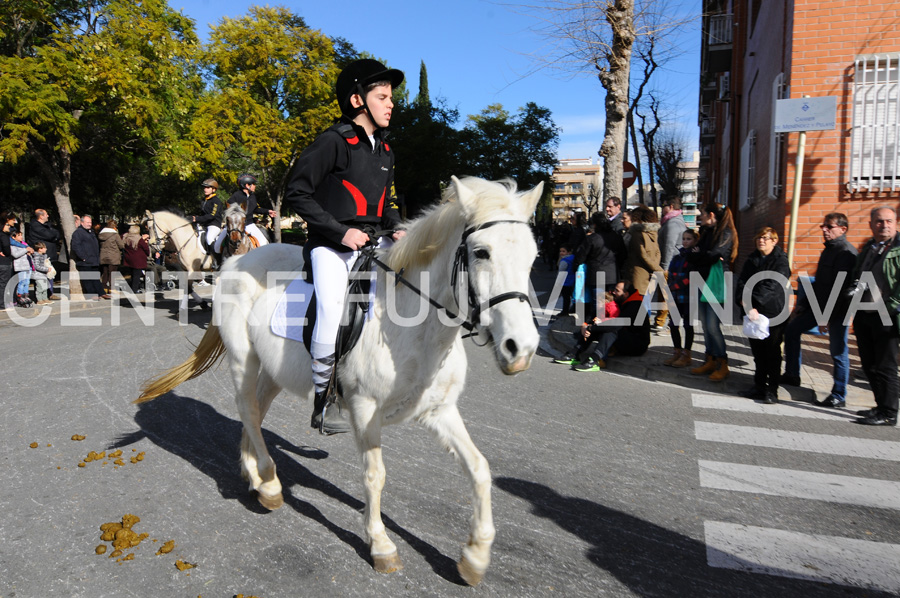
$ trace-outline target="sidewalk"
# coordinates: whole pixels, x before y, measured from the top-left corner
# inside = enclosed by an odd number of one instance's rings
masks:
[[[703,391],[733,395],[752,386],[754,367],[748,340],[739,326],[723,326],[731,375],[722,382],[709,381],[707,376],[691,375],[688,368],[673,368],[661,363],[673,355],[672,337],[651,334],[651,346],[642,357],[610,357],[607,361],[607,372],[631,376],[642,379],[664,382]],[[781,386],[780,399],[790,398],[795,401],[811,402],[816,399],[823,399],[830,393],[832,385],[832,367],[827,338],[806,334],[802,338],[803,362],[801,374],[802,387]],[[851,377],[846,399],[848,407],[856,409],[874,407],[874,399],[866,381],[852,377],[861,369],[855,338],[850,334],[850,363]],[[574,315],[555,319],[541,329],[542,335],[555,353],[553,357],[560,356],[574,346],[573,334],[577,328]],[[701,365],[704,358],[702,327],[696,326],[693,349],[694,367]],[[573,371],[571,375],[602,376],[603,372],[582,373]]]

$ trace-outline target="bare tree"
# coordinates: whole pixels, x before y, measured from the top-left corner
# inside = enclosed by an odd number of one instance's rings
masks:
[[[679,0],[537,0],[530,4],[514,4],[515,9],[535,17],[541,24],[533,29],[547,41],[547,45],[531,54],[537,70],[548,68],[576,75],[590,74],[597,77],[606,93],[605,104],[606,123],[603,142],[598,153],[604,160],[603,171],[604,197],[622,194],[622,179],[627,137],[627,119],[631,106],[629,95],[632,50],[636,41],[645,36],[654,36],[658,39],[662,33],[678,27],[689,20],[675,15],[683,15]]]
[[[687,154],[687,143],[682,134],[673,128],[666,128],[659,135],[659,139],[656,143],[653,160],[656,178],[663,192],[668,196],[678,195],[682,182],[682,175],[679,164],[685,161]]]

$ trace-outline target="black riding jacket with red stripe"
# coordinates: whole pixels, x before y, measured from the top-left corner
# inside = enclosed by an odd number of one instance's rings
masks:
[[[348,230],[370,225],[377,229],[395,229],[400,223],[394,186],[394,155],[385,139],[385,130],[375,130],[373,148],[363,128],[343,118],[320,135],[299,157],[289,176],[285,198],[288,205],[308,223],[309,246],[327,246],[342,252],[350,250],[340,242]]]

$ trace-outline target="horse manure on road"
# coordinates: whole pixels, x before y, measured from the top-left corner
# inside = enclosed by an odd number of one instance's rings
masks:
[[[138,534],[133,528],[141,520],[138,516],[131,514],[125,514],[119,522],[110,522],[100,525],[101,541],[110,543],[110,547],[113,549],[108,558],[116,558],[118,563],[134,560],[134,552],[130,552],[123,557],[125,552],[137,547],[150,536],[147,532]],[[175,546],[174,540],[169,540],[163,544],[155,554],[162,555],[172,552]],[[185,563],[179,559],[175,565],[182,571],[196,566],[196,564]],[[106,544],[100,544],[95,549],[96,555],[104,555],[107,551]]]
[[[108,460],[101,463],[105,466],[111,460],[116,468],[125,466],[125,462],[122,458],[123,452],[119,449],[108,454],[104,451],[99,453],[91,450],[86,457],[82,461],[78,463],[78,467],[84,468],[89,463],[97,461]],[[130,458],[131,463],[135,464],[143,460],[145,456],[145,452],[141,452]]]
[[[74,434],[71,438],[71,440],[76,441],[81,441],[85,439],[87,437],[86,436],[78,434]]]

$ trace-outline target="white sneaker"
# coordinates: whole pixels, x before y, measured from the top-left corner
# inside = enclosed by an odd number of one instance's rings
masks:
[[[202,287],[211,286],[210,283],[206,282],[205,279],[203,279],[196,283],[194,283],[198,286]]]

